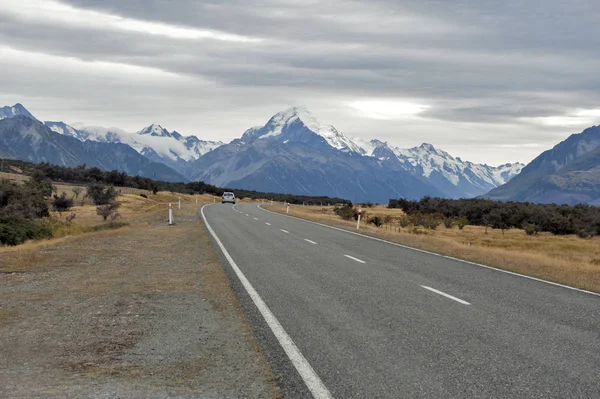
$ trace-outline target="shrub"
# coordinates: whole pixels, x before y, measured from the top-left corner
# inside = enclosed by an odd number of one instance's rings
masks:
[[[78,186],[76,188],[75,186],[72,190],[76,199],[78,199],[79,195],[83,192],[83,188]]]
[[[334,213],[335,213],[343,219],[346,220],[353,220],[351,219],[357,220],[358,216],[358,212],[357,210],[353,208],[351,204],[348,205],[334,208]]]
[[[443,223],[446,228],[451,228],[453,227],[455,222],[454,219],[447,217],[446,216],[443,220]]]
[[[94,184],[96,183],[88,185],[87,190],[87,194],[92,200],[95,205],[106,205],[110,203],[115,200],[118,194],[114,187],[110,186],[106,187],[101,184]]]
[[[528,224],[524,226],[524,230],[527,235],[531,236],[537,234],[537,229],[535,225],[531,224]]]
[[[53,210],[59,212],[59,214],[70,209],[73,205],[74,201],[72,198],[67,198],[67,196],[66,192],[62,192],[61,196],[54,195],[54,199],[52,201]]]
[[[398,219],[398,224],[399,226],[404,228],[408,227],[411,223],[410,218],[405,215]]]
[[[461,230],[466,226],[470,223],[469,222],[467,218],[463,216],[461,216],[455,218],[455,223],[458,227],[460,231]]]
[[[377,227],[379,227],[383,225],[383,218],[379,216],[374,216],[368,220],[368,223],[375,225]]]
[[[45,192],[34,184],[30,184],[20,185],[3,179],[0,183],[0,223],[6,223],[8,224],[19,221],[28,220],[49,216],[48,208],[48,204],[44,196]]]
[[[118,215],[118,213],[116,213],[117,209],[120,207],[120,203],[116,202],[112,202],[110,203],[105,205],[97,206],[96,211],[97,215],[102,216],[104,221],[106,221],[110,216],[112,220],[116,219],[116,215]]]
[[[52,229],[38,221],[27,220],[17,222],[0,224],[0,244],[10,245],[14,246],[22,243],[28,240],[36,239],[51,238],[52,236]]]

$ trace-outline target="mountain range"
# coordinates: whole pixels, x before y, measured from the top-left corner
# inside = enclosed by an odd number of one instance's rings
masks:
[[[184,181],[185,177],[162,163],[154,162],[142,155],[126,144],[118,143],[103,143],[92,141],[81,141],[75,138],[56,133],[47,126],[31,116],[28,112],[19,111],[18,107],[12,107],[16,112],[11,112],[7,118],[5,112],[0,120],[0,157],[10,159],[18,159],[36,163],[45,162],[58,165],[73,167],[84,164],[90,167],[97,167],[104,170],[111,170],[115,169],[133,175],[138,175],[166,181]]]
[[[240,138],[219,147],[198,159],[191,170],[196,172],[189,177],[222,186],[263,191],[289,192],[296,194],[319,194],[346,198],[356,201],[369,201],[385,203],[392,197],[420,198],[425,195],[457,198],[481,195],[509,180],[519,172],[523,165],[518,163],[494,167],[466,162],[428,144],[406,150],[395,147],[378,140],[368,142],[358,139],[350,139],[332,126],[318,121],[305,107],[294,107],[274,115],[264,126],[248,129]]]
[[[20,104],[0,109],[0,156],[24,159],[35,162],[49,162],[67,165],[81,164],[119,170],[165,180],[199,180],[225,187],[298,194],[336,196],[358,201],[387,202],[391,197],[419,198],[425,195],[455,198],[481,196],[509,181],[520,172],[524,165],[517,163],[495,167],[464,161],[426,143],[414,148],[402,149],[379,140],[351,139],[333,127],[318,120],[304,107],[293,107],[276,114],[263,126],[248,129],[240,138],[228,143],[202,140],[195,136],[184,136],[176,131],[170,131],[157,124],[153,124],[134,133],[129,133],[120,129],[78,125],[71,126],[63,122],[40,122]],[[97,156],[106,152],[106,156]]]
[[[551,149],[542,153],[526,166],[519,175],[505,184],[490,191],[484,197],[496,200],[507,201],[525,201],[537,203],[577,204],[584,203],[600,206],[600,125],[586,129],[581,133],[572,135]]]

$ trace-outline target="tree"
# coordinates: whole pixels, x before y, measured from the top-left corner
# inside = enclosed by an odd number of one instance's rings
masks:
[[[97,215],[102,216],[104,221],[106,221],[110,216],[112,220],[113,219],[114,219],[120,215],[116,212],[119,207],[120,207],[120,203],[113,201],[108,204],[99,206],[97,206],[96,211]]]
[[[36,169],[32,174],[29,180],[24,184],[29,188],[44,197],[50,197],[52,194],[54,189],[52,183],[40,169]]]
[[[78,199],[79,195],[83,192],[83,188],[79,186],[77,186],[72,189],[72,190],[75,196],[75,199]]]
[[[87,186],[87,194],[92,200],[95,205],[106,205],[110,203],[116,199],[118,192],[112,186],[106,187],[101,184],[94,183]]]
[[[52,201],[53,210],[59,212],[59,215],[62,216],[62,212],[67,211],[73,206],[74,201],[72,198],[68,198],[66,192],[62,192],[61,196],[54,195],[54,199]]]

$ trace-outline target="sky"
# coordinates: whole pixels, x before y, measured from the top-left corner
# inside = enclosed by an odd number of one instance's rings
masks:
[[[250,127],[265,124],[272,115],[291,106],[304,105],[317,117],[350,137],[376,138],[406,149],[427,142],[465,160],[493,165],[518,161],[526,163],[574,133],[600,122],[600,2],[593,0],[452,0],[378,0],[362,1],[328,0],[203,1],[193,0],[2,0],[0,7],[0,106],[21,103],[39,119],[137,130],[154,123],[186,135],[197,135],[200,139],[230,141]]]

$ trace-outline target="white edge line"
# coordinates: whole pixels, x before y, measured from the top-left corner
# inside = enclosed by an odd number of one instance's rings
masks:
[[[289,231],[282,229],[280,229],[281,231],[287,234],[290,234]]]
[[[206,204],[201,209],[201,214],[204,222],[207,228],[213,237],[229,263],[263,317],[268,325],[306,385],[311,392],[315,399],[333,399],[331,394],[307,360],[300,351],[289,335],[286,332],[278,320],[268,307],[232,258],[208,222],[204,213],[204,208],[213,204]]]
[[[366,262],[355,257],[348,255],[344,254],[344,256],[351,259],[361,263],[365,264]]]
[[[443,292],[427,286],[421,285],[421,287],[425,289],[445,297],[465,305],[471,305],[470,303],[461,299],[448,294]]]
[[[311,243],[311,244],[315,244],[316,246],[317,243],[313,241],[308,239],[304,239],[305,241]]]
[[[299,220],[304,222],[318,225],[373,240],[382,242],[407,249],[440,257],[484,268],[491,270],[524,278],[568,289],[600,297],[600,293],[590,291],[562,284],[510,271],[462,259],[425,250],[420,249],[397,243],[366,235],[358,233],[316,222],[268,210],[263,208],[259,205],[256,206],[265,212],[269,212],[274,214]]]

